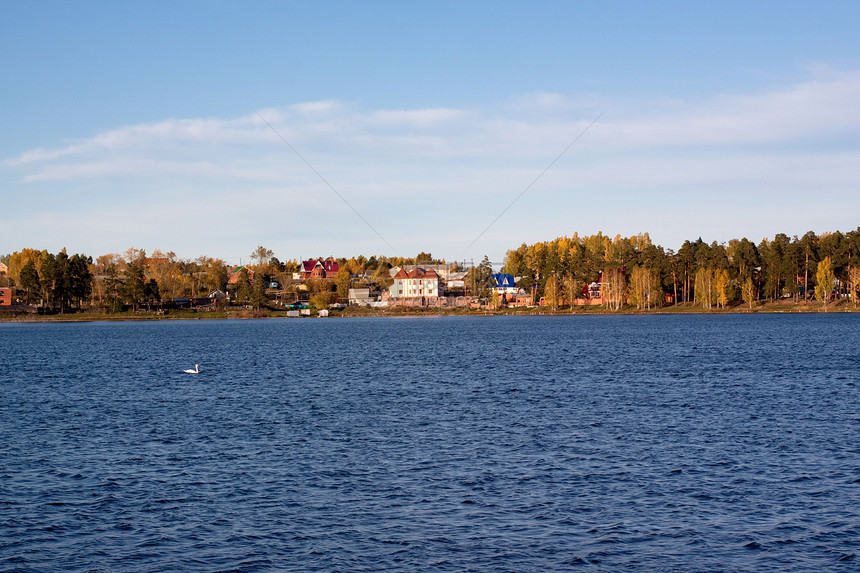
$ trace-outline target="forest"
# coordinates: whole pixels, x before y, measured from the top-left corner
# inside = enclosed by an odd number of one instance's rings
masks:
[[[676,252],[653,243],[647,232],[627,237],[602,235],[561,237],[508,250],[501,271],[513,275],[520,287],[550,307],[570,306],[587,295],[589,284],[600,283],[602,303],[609,310],[645,310],[681,305],[708,310],[755,306],[765,301],[829,301],[849,299],[856,305],[860,282],[860,227],[850,232],[807,233],[801,237],[778,234],[757,244],[745,238],[710,244],[700,239],[685,241]],[[251,263],[235,269],[216,257],[204,256],[184,260],[174,253],[131,248],[123,254],[107,254],[96,257],[26,248],[0,257],[9,270],[0,277],[0,287],[13,287],[16,301],[62,312],[93,308],[110,313],[148,308],[182,297],[204,297],[217,290],[229,295],[225,304],[262,308],[303,296],[319,307],[346,298],[348,288],[361,287],[383,290],[391,284],[389,269],[396,266],[446,263],[423,251],[414,257],[362,256],[336,259],[340,269],[336,276],[320,281],[294,280],[300,261],[280,261],[272,251],[260,245],[250,256]],[[468,271],[465,295],[487,297],[491,268],[486,256],[481,264],[470,268],[450,267]]]
[[[598,281],[604,285],[604,297],[611,308],[619,309],[626,304],[638,309],[647,309],[672,304],[694,304],[705,309],[724,308],[729,306],[787,299],[797,302],[810,299],[825,301],[851,297],[855,302],[860,282],[860,228],[849,232],[807,233],[801,237],[778,234],[757,244],[745,238],[729,240],[726,244],[687,239],[676,252],[652,243],[647,233],[629,237],[597,235],[564,237],[519,247],[507,252],[504,271],[520,278],[517,286],[533,290],[553,306],[577,298],[589,282]]]

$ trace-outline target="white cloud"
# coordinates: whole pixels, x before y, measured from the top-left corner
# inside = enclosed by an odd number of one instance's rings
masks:
[[[635,108],[630,111],[622,110],[622,117],[613,120],[612,108],[594,138],[607,147],[625,147],[738,146],[770,144],[789,145],[806,142],[825,142],[829,139],[846,135],[857,136],[860,129],[860,110],[855,103],[860,100],[860,72],[846,72],[823,78],[815,78],[787,88],[758,94],[723,95],[704,102],[689,103],[671,102],[664,104],[665,108],[651,115],[640,115]]]
[[[463,117],[465,113],[461,110],[438,108],[436,109],[400,110],[382,110],[371,113],[368,117],[368,125],[376,127],[398,125],[403,125],[417,127],[430,127],[435,126],[441,123],[446,123]]]
[[[552,167],[498,224],[485,238],[509,248],[542,233],[585,231],[591,224],[611,233],[612,222],[642,221],[641,227],[616,232],[654,231],[647,223],[663,225],[667,214],[692,205],[706,214],[713,199],[783,201],[788,193],[796,204],[823,188],[851,209],[858,205],[854,188],[860,169],[860,73],[816,69],[805,82],[760,93],[720,95],[701,101],[600,102],[596,97],[576,98],[550,93],[527,94],[484,108],[363,109],[334,100],[293,104],[229,118],[185,118],[121,127],[54,148],[28,150],[3,162],[4,176],[41,206],[63,210],[63,188],[81,186],[107,206],[101,216],[109,219],[112,206],[118,214],[130,200],[142,205],[171,193],[180,211],[194,210],[204,196],[228,215],[209,214],[214,227],[233,225],[233,236],[259,232],[247,202],[265,206],[257,218],[274,225],[290,213],[289,236],[338,244],[378,244],[378,239],[302,160],[306,160],[394,244],[421,250],[455,247],[459,235],[474,237],[606,108],[606,114]],[[165,236],[172,220],[155,212],[146,232]],[[28,206],[18,203],[23,223],[14,230],[26,233]],[[802,215],[784,213],[786,220],[802,220]],[[240,215],[249,221],[232,222],[229,215]],[[180,242],[186,229],[170,236]],[[302,157],[280,141],[282,136]],[[652,208],[644,198],[656,197]],[[413,222],[402,226],[400,216]]]

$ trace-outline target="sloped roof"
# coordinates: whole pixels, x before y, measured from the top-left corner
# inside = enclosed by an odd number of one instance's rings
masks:
[[[496,288],[516,288],[514,277],[510,274],[502,273],[497,273],[491,275],[494,282],[493,287]]]
[[[423,279],[426,278],[428,279],[439,278],[438,274],[432,269],[428,270],[424,270],[423,268],[416,268],[408,272],[408,278],[419,278]]]
[[[326,260],[313,260],[303,261],[302,264],[303,272],[310,273],[318,266],[322,267],[326,272],[328,274],[338,273],[339,266],[337,262],[331,259]]]

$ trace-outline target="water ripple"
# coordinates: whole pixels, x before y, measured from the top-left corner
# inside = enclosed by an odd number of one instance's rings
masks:
[[[0,571],[303,571],[652,570],[657,571],[856,570],[860,531],[860,418],[856,415],[858,317],[844,316],[554,317],[253,321],[117,324],[0,325],[6,371],[0,387]],[[194,362],[206,366],[202,375],[190,377],[180,372]]]

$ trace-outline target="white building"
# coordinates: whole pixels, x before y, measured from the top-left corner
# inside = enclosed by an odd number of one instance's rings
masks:
[[[441,286],[441,281],[439,275],[432,269],[426,271],[422,268],[415,268],[407,273],[405,270],[401,269],[394,275],[394,282],[389,291],[390,298],[398,298],[436,297],[440,296]]]

